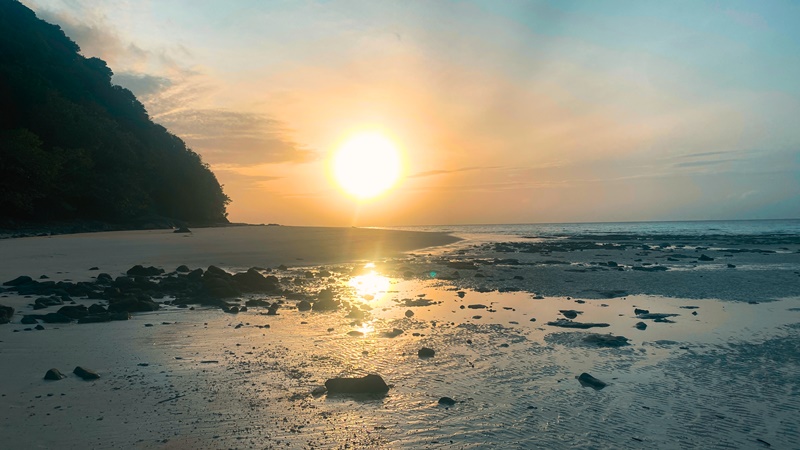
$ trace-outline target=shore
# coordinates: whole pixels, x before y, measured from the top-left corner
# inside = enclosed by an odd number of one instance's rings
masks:
[[[32,310],[37,295],[21,295],[19,287],[7,286],[0,303],[18,309],[10,323],[0,326],[0,429],[11,448],[386,448],[791,448],[800,438],[794,418],[800,406],[800,352],[800,240],[792,236],[760,242],[734,236],[723,239],[672,237],[654,242],[634,236],[571,238],[548,241],[521,239],[507,242],[455,241],[454,237],[380,230],[265,227],[197,231],[187,237],[169,232],[129,232],[0,241],[0,251],[14,251],[15,260],[2,262],[2,282],[20,275],[77,283],[106,299],[72,296],[73,307],[111,306],[127,295],[148,295],[161,306],[155,311],[133,313],[129,320],[98,323],[21,324],[23,315],[58,311],[61,305]],[[265,288],[226,297],[213,307],[170,287],[192,279],[190,273],[174,271],[182,263],[213,279],[272,279]],[[379,373],[390,387],[385,395],[343,395],[324,391],[327,379],[358,376]],[[124,276],[136,264],[164,269],[151,275]],[[86,381],[71,373],[76,365],[95,370],[100,378]],[[55,382],[41,379],[49,368],[57,368],[68,377]],[[315,308],[333,298],[334,308]]]

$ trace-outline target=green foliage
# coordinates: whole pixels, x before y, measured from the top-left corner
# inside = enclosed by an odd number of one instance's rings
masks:
[[[215,176],[197,154],[186,147],[183,141],[151,121],[144,107],[129,90],[111,83],[112,70],[101,59],[81,57],[79,47],[64,34],[60,27],[39,20],[31,10],[14,0],[0,0],[0,151],[0,217],[32,219],[92,219],[125,222],[139,217],[156,215],[197,223],[226,222],[226,206],[229,202]]]

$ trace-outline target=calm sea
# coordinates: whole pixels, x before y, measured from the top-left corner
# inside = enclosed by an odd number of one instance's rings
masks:
[[[786,219],[784,220],[746,220],[724,221],[685,221],[637,222],[522,224],[468,225],[447,225],[404,227],[391,227],[395,229],[446,232],[457,235],[484,238],[495,237],[509,239],[525,237],[549,239],[573,236],[630,235],[653,236],[693,236],[716,235],[775,235],[775,234],[800,236],[800,219]]]

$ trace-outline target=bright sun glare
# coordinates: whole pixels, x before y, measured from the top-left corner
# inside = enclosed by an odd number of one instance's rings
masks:
[[[401,162],[399,153],[395,144],[380,133],[362,133],[352,137],[339,148],[333,159],[333,174],[337,183],[347,193],[359,199],[367,199],[375,197],[392,187],[399,180],[401,169]]]

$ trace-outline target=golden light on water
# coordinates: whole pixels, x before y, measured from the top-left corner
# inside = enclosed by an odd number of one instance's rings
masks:
[[[402,161],[397,147],[392,141],[382,134],[373,132],[357,134],[346,141],[337,151],[332,160],[332,174],[339,187],[348,194],[360,200],[373,198],[387,191],[398,181],[402,170]]]
[[[390,288],[391,283],[389,278],[380,274],[374,270],[370,270],[366,273],[353,277],[349,280],[348,285],[353,288],[357,297],[371,305],[375,304],[383,300]],[[365,265],[365,269],[372,269],[375,267],[373,263]]]

